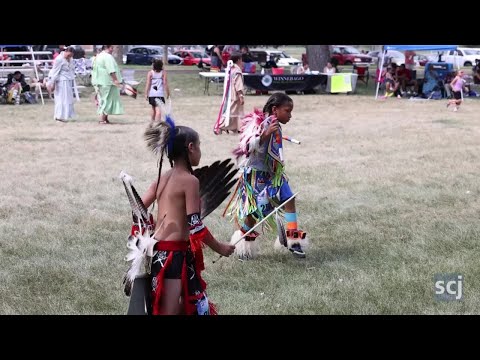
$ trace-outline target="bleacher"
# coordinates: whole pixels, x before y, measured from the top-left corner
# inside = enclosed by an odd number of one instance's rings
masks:
[[[18,70],[22,72],[29,81],[31,77],[36,77],[35,71],[34,64],[41,68],[51,68],[54,61],[53,59],[39,59],[36,57],[43,55],[51,55],[51,53],[47,51],[31,52],[16,51],[12,52],[2,52],[0,49],[0,82],[6,82],[8,74]],[[17,55],[26,55],[31,57],[19,60],[12,60],[11,57]]]
[[[54,60],[50,58],[49,59],[39,58],[40,57],[51,57],[52,53],[48,51],[20,51],[4,52],[0,50],[0,84],[5,84],[8,79],[8,75],[17,71],[21,71],[25,76],[26,83],[32,84],[32,80],[35,79],[43,80],[48,74],[53,65]],[[80,95],[86,88],[86,86],[77,84],[77,89]],[[47,89],[42,89],[42,95],[43,99],[49,99]],[[22,55],[23,59],[14,60],[16,55]],[[82,77],[82,81],[85,85],[86,82]],[[31,92],[35,90],[32,89]]]

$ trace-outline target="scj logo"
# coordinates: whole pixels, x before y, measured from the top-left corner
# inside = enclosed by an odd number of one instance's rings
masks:
[[[461,274],[436,274],[434,278],[435,288],[435,296],[436,300],[441,301],[458,301],[463,299],[463,283],[464,279]]]

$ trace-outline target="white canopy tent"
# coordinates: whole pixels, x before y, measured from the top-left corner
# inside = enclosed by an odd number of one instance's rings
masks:
[[[378,73],[378,74],[375,99],[377,99],[379,90],[381,75],[384,63],[386,52],[389,50],[395,50],[399,51],[414,50],[438,51],[451,50],[457,50],[457,45],[384,45],[382,58]]]

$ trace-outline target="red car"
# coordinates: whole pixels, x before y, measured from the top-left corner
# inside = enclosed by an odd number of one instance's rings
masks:
[[[183,60],[183,65],[191,66],[194,65],[198,65],[201,59],[204,64],[211,65],[211,58],[202,51],[200,50],[180,50],[174,53],[174,55],[176,55],[182,58]]]
[[[350,65],[358,63],[371,63],[372,59],[370,56],[363,54],[357,49],[351,46],[338,45],[334,45],[332,55],[333,58],[337,59],[339,65]]]
[[[426,56],[422,55],[417,55],[414,57],[415,63],[416,65],[421,66],[425,66],[425,65],[429,60]]]
[[[362,53],[357,49],[351,46],[341,45],[333,45],[333,51],[331,54],[331,58],[336,59],[338,65],[351,65],[361,63],[372,63],[372,57],[368,55]],[[306,54],[302,54],[302,60],[305,64],[306,58]]]

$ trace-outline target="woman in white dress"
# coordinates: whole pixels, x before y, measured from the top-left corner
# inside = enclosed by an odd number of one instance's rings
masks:
[[[65,122],[70,119],[75,115],[74,110],[74,97],[73,93],[75,74],[75,67],[73,59],[74,47],[68,47],[56,57],[52,70],[49,73],[49,86],[54,88],[54,98],[55,104],[54,119],[58,121]]]
[[[331,75],[335,74],[337,69],[335,68],[331,62],[327,62],[326,66],[324,68],[323,73]]]

